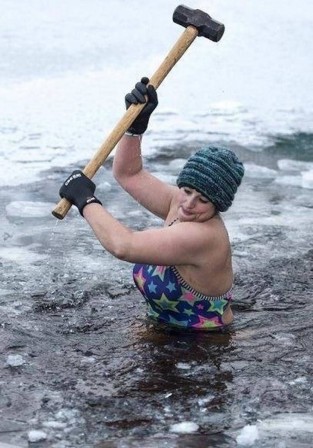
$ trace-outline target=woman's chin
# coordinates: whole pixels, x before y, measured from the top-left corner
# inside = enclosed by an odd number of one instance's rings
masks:
[[[194,213],[188,213],[188,212],[181,209],[180,208],[178,215],[178,217],[181,222],[186,221],[192,221],[196,218],[195,217]]]

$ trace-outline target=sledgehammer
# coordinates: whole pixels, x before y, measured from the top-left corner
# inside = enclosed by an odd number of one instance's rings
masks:
[[[157,89],[174,66],[190,46],[197,36],[203,36],[217,43],[222,38],[225,29],[224,25],[211,18],[208,14],[198,9],[192,9],[183,5],[179,5],[175,10],[173,14],[173,21],[181,25],[186,28],[183,33],[174,45],[162,63],[150,79],[149,83]],[[83,171],[87,177],[92,178],[101,166],[138,115],[145,105],[143,104],[131,105],[100,147],[93,157],[85,167]],[[55,208],[52,212],[53,216],[59,219],[63,219],[71,207],[71,203],[65,199],[61,199]]]

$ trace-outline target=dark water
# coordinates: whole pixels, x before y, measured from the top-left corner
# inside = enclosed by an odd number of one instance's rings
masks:
[[[232,240],[235,274],[234,324],[222,333],[184,333],[155,328],[145,321],[143,300],[132,284],[131,265],[114,259],[101,248],[84,221],[74,212],[60,223],[48,214],[37,218],[6,214],[6,206],[13,201],[54,201],[60,184],[72,167],[44,173],[40,182],[1,190],[1,318],[1,396],[0,441],[27,447],[30,430],[44,431],[47,439],[30,446],[47,447],[77,447],[122,448],[139,447],[198,448],[239,446],[237,436],[247,424],[258,427],[258,439],[245,446],[292,448],[311,447],[313,443],[313,391],[312,360],[313,348],[312,293],[313,271],[312,216],[313,208],[312,190],[275,182],[269,178],[247,176],[233,207],[225,216]],[[109,162],[96,177],[98,195],[113,213],[131,227],[140,228],[161,223],[138,207],[113,183]],[[255,155],[244,148],[235,148],[244,161],[277,170],[277,160],[285,158],[309,162],[313,161],[312,136],[304,134],[278,138],[274,145]],[[147,165],[162,173],[177,153],[178,146],[159,151],[158,156],[146,160]],[[193,434],[178,434],[170,431],[171,425],[185,421],[197,423],[199,429]],[[18,367],[8,363],[10,355],[20,355]],[[179,157],[187,157],[190,147],[179,148]],[[112,184],[110,191],[104,181]]]

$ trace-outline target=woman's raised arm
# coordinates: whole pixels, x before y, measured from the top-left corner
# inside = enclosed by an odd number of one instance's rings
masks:
[[[153,86],[148,84],[149,82],[148,78],[143,78],[135,86],[133,90],[125,96],[126,107],[128,108],[131,104],[146,104],[145,106],[121,140],[117,148],[113,164],[113,174],[115,178],[125,191],[126,191],[138,202],[147,209],[161,218],[165,219],[168,213],[173,195],[176,187],[170,186],[155,177],[144,169],[142,160],[141,149],[142,134],[146,131],[150,117],[152,113],[158,105],[158,99],[156,91]]]

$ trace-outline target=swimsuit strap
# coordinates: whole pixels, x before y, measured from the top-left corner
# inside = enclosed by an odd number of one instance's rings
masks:
[[[172,226],[174,223],[178,221],[178,218],[175,218],[172,222],[168,224],[168,227]]]
[[[185,281],[175,266],[170,266],[170,268],[174,273],[182,286],[186,289],[193,293],[195,296],[201,300],[219,300],[227,298],[225,299],[231,300],[232,296],[233,285],[227,292],[219,296],[211,296],[205,295],[201,293],[196,290],[190,285]]]

